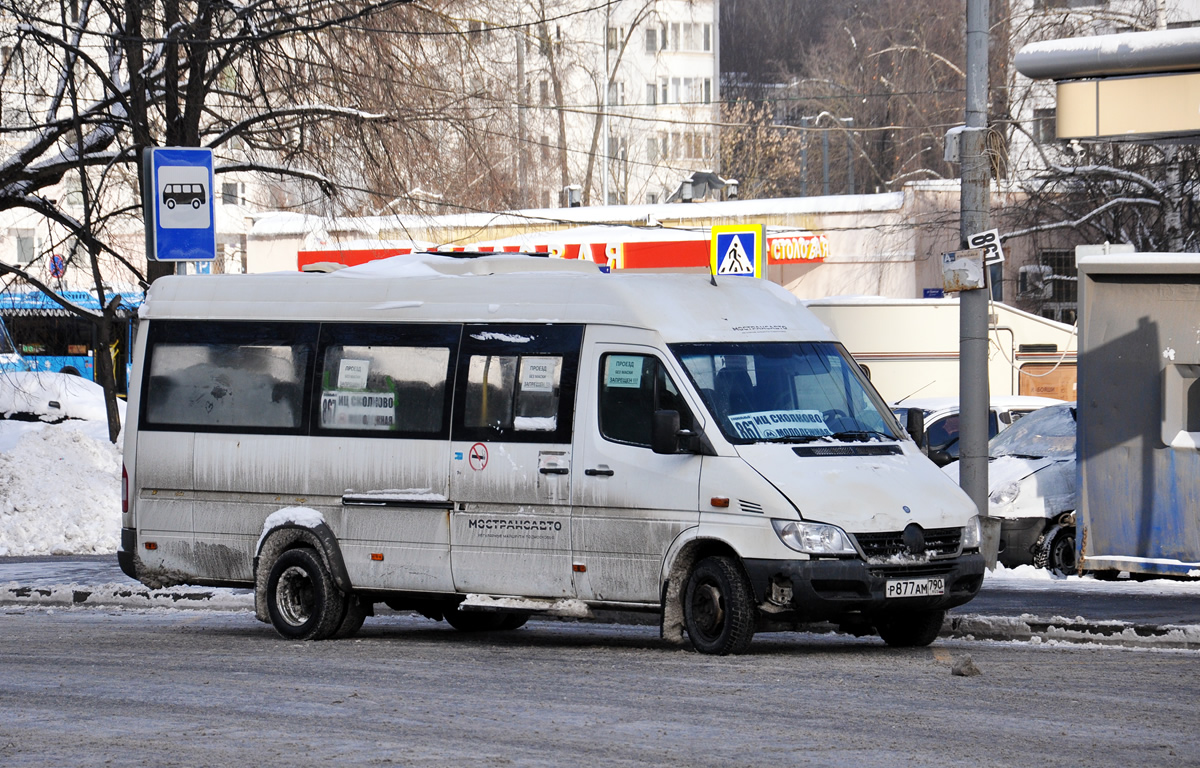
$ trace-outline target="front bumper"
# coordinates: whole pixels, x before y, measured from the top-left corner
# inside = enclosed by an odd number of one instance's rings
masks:
[[[977,594],[982,585],[985,566],[983,555],[977,553],[967,553],[954,558],[913,565],[877,565],[854,559],[831,559],[803,561],[750,559],[744,561],[758,604],[768,604],[798,621],[828,621],[855,614],[881,614],[896,611],[943,610],[966,603]],[[945,579],[945,595],[934,596],[886,598],[887,580],[938,577]]]
[[[1042,516],[1031,518],[1002,518],[998,561],[1008,568],[1024,565],[1032,565],[1034,561],[1035,547],[1050,521]]]

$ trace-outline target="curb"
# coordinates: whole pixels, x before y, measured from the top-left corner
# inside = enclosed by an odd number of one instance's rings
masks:
[[[1164,625],[1142,624],[1117,620],[1088,620],[1081,617],[1071,618],[1060,617],[1044,618],[1025,614],[1018,617],[1000,616],[965,615],[948,617],[940,633],[941,637],[959,639],[1040,642],[1059,642],[1140,648],[1160,648],[1190,650],[1200,650],[1200,625]]]
[[[62,586],[32,587],[10,584],[0,587],[0,606],[49,607],[112,607],[137,609],[164,608],[234,611],[254,609],[253,591],[224,589],[169,589],[151,590],[147,588],[118,585],[107,585],[96,587],[86,587],[74,584]]]

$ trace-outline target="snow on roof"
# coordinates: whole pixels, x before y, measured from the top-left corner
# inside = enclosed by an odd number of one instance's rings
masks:
[[[170,276],[156,280],[143,307],[143,318],[244,319],[314,321],[598,323],[658,330],[668,342],[684,341],[833,339],[827,328],[802,306],[791,293],[768,281],[742,277],[719,278],[714,288],[708,275],[602,273],[586,261],[505,255],[464,259],[430,254],[413,254],[379,260],[327,274],[282,273],[253,275]]]
[[[1029,78],[1062,80],[1107,75],[1125,75],[1150,72],[1188,71],[1200,69],[1200,28],[1171,29],[1060,39],[1031,43],[1023,47],[1014,57],[1014,64],[1019,72]]]

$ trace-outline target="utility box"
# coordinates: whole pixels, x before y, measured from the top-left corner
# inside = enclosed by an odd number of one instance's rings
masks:
[[[1143,253],[1082,257],[1079,262],[1080,349],[1078,375],[1078,420],[1079,496],[1077,515],[1081,569],[1111,576],[1117,572],[1200,577],[1200,254],[1153,254]]]

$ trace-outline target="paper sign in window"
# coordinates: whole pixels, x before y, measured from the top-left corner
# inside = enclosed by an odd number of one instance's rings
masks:
[[[636,355],[611,355],[607,358],[606,385],[610,388],[641,388],[642,368],[646,358]]]
[[[548,357],[523,357],[522,362],[520,383],[522,392],[553,392],[555,374],[558,358]]]
[[[370,361],[358,359],[341,359],[339,368],[338,389],[365,389],[367,385]]]

